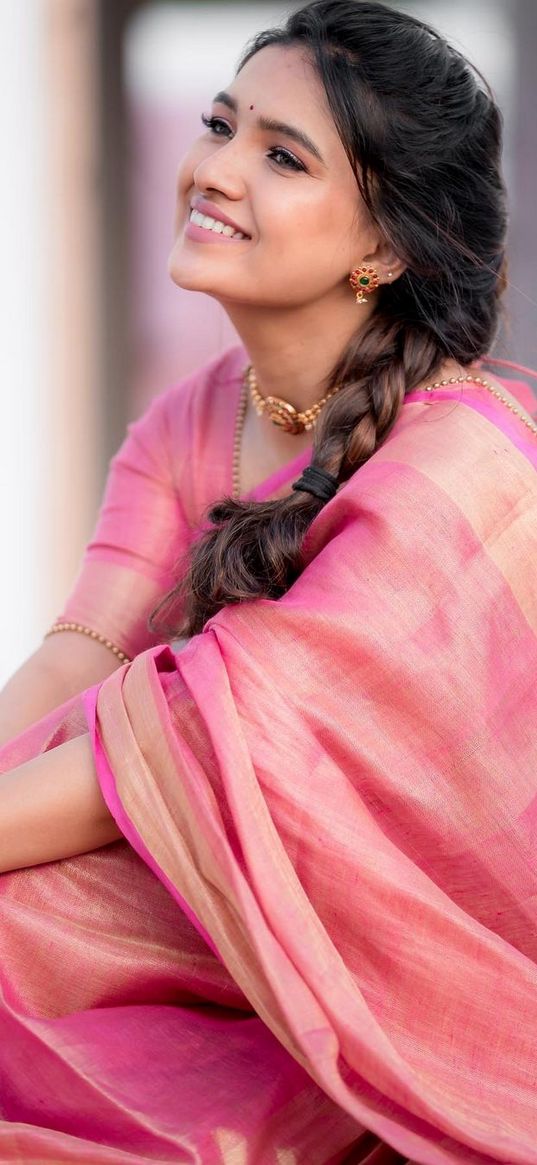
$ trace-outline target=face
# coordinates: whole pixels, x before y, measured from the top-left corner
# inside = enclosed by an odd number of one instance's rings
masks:
[[[189,151],[179,168],[175,242],[169,260],[170,276],[180,287],[206,292],[224,303],[269,307],[295,307],[316,301],[354,301],[348,281],[349,272],[373,251],[377,236],[359,193],[357,183],[328,108],[324,90],[302,49],[269,45],[254,55],[207,111],[211,121]],[[199,215],[219,218],[229,226],[224,234],[213,232]],[[192,203],[196,208],[197,223],[190,222]],[[232,226],[245,236],[241,238],[229,234]]]

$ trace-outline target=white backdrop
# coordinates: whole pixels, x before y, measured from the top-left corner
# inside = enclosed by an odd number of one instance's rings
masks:
[[[46,187],[44,179],[44,149],[41,58],[42,8],[35,0],[4,0],[0,5],[0,72],[2,79],[2,99],[0,103],[0,136],[2,159],[2,179],[0,186],[0,350],[2,358],[0,449],[0,522],[2,558],[0,581],[0,683],[4,683],[19,662],[34,648],[39,635],[47,600],[43,593],[46,549],[41,536],[46,515],[46,498],[43,493],[48,425],[46,390],[43,377],[45,354],[46,239],[44,234]]]

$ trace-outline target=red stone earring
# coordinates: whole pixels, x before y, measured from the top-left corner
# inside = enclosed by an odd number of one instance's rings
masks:
[[[360,304],[367,302],[365,296],[372,293],[379,285],[379,277],[374,267],[364,265],[353,270],[349,278],[350,285],[356,293],[356,302]]]

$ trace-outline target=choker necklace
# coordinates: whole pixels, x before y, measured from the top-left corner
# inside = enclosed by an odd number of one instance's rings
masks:
[[[322,398],[309,408],[303,411],[298,411],[288,402],[279,397],[271,396],[263,397],[258,389],[255,372],[251,364],[245,371],[244,380],[250,391],[250,395],[258,415],[266,414],[273,424],[291,434],[298,434],[313,428],[322,409],[326,403],[342,386],[338,385],[333,388]]]

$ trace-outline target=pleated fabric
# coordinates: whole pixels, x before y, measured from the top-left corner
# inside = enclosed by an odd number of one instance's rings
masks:
[[[145,647],[127,664],[5,746],[0,755],[3,770],[89,731],[100,788],[126,840],[91,854],[0,877],[0,1161],[176,1161],[246,1165],[537,1164],[537,736],[537,437],[484,389],[462,386],[434,399],[413,393],[388,441],[321,511],[304,543],[304,571],[284,597],[224,609],[179,652],[166,643]],[[212,489],[197,494],[198,511]],[[130,632],[144,621],[138,610]]]

